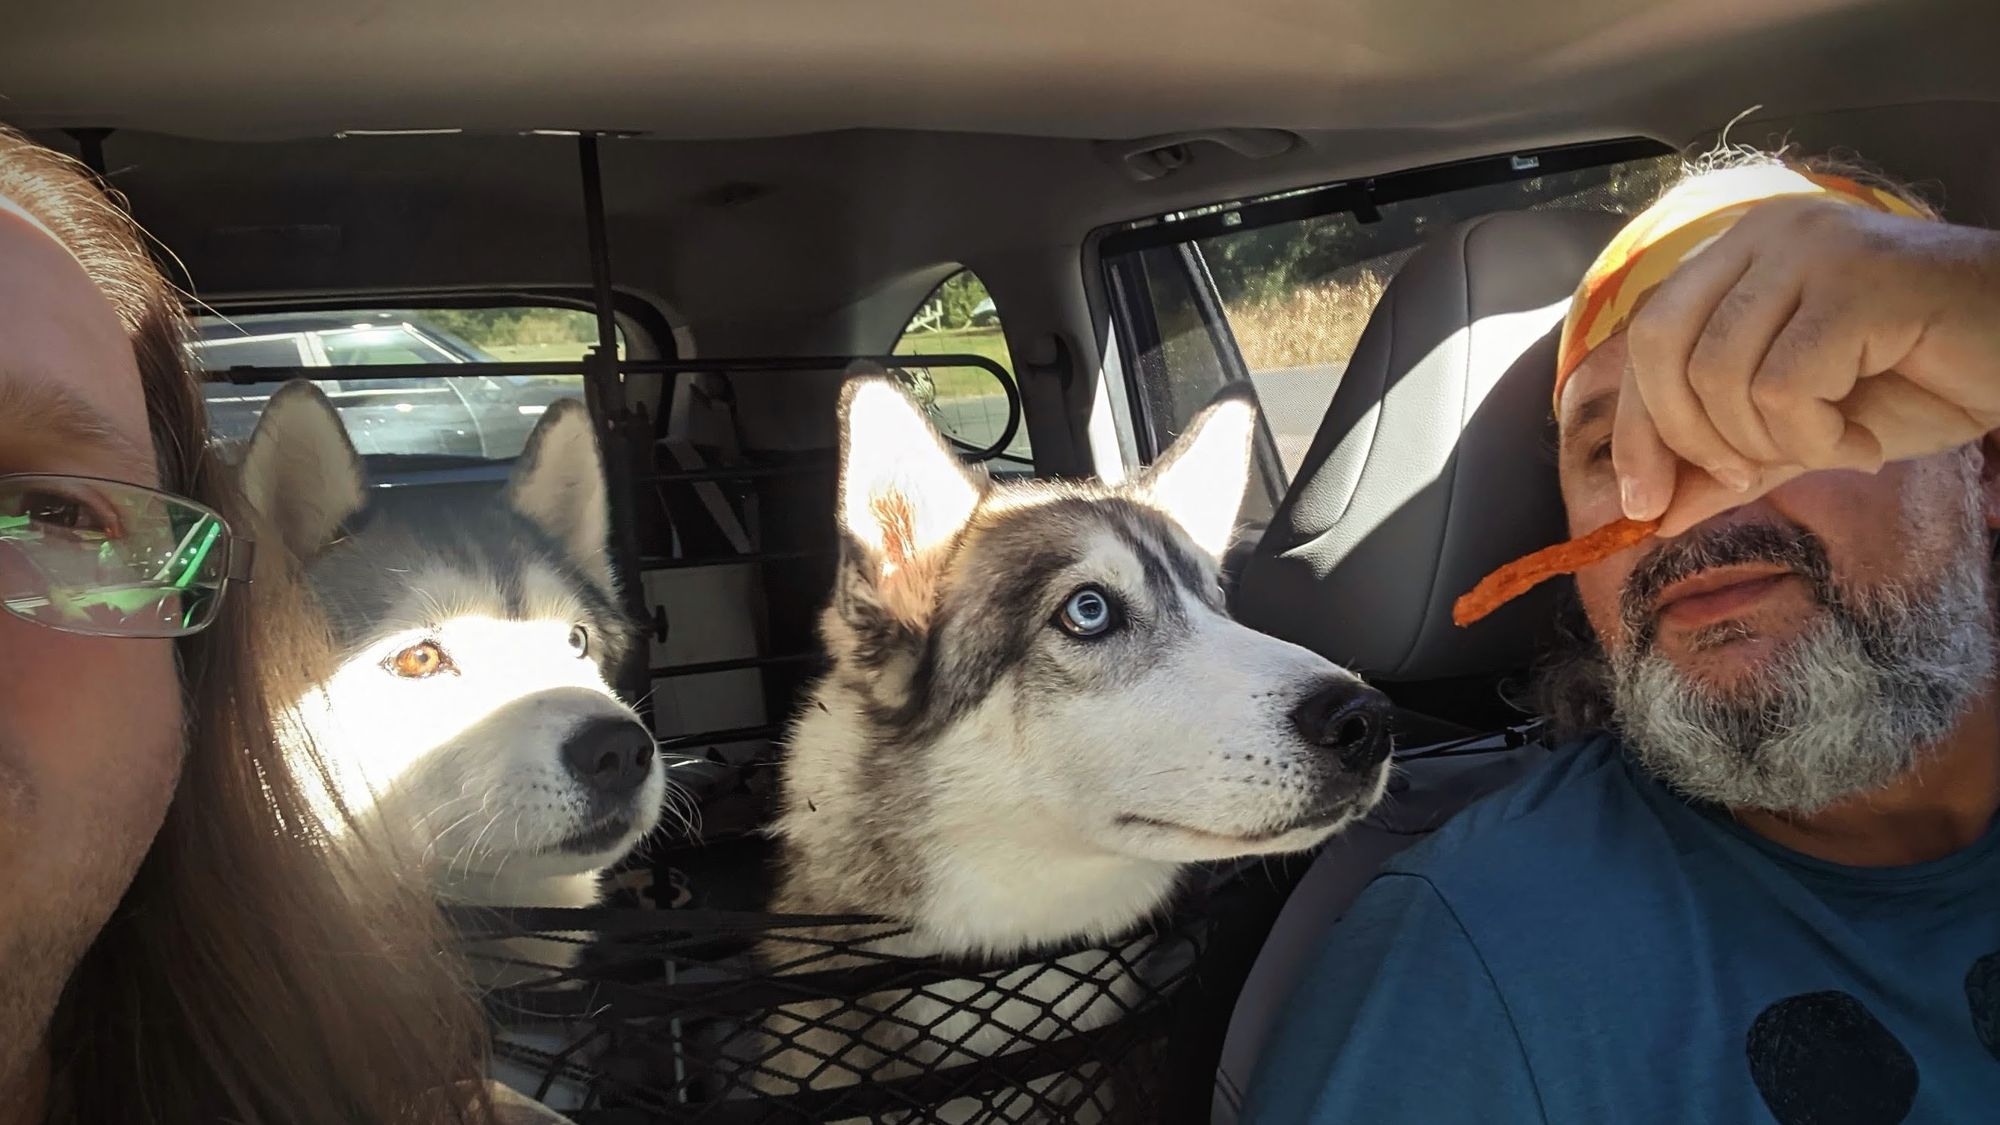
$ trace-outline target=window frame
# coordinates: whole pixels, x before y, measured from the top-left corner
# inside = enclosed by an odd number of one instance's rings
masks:
[[[987,301],[992,304],[994,324],[999,328],[1004,347],[1006,318],[998,300],[975,269],[962,262],[941,263],[937,268],[951,267],[934,281],[902,317],[896,334],[885,354],[913,360],[923,360],[923,354],[901,352],[901,346],[910,335],[917,315],[947,283],[962,274],[971,276],[987,294]],[[989,471],[1001,476],[1040,476],[1040,470],[1031,445],[1025,458],[1004,450],[986,458],[984,463]],[[1011,350],[1009,346],[1005,367],[1014,395],[1021,399],[1020,437],[1027,438],[1026,407],[1019,373],[1015,370]],[[956,435],[945,433],[946,442],[962,453],[979,448]]]
[[[1089,239],[1087,278],[1094,272],[1119,354],[1126,422],[1140,465],[1151,464],[1163,451],[1157,424],[1147,409],[1142,357],[1163,344],[1145,279],[1119,269],[1120,263],[1139,263],[1142,252],[1182,245],[1200,262],[1199,244],[1206,239],[1340,214],[1351,214],[1363,225],[1380,220],[1379,208],[1464,190],[1672,155],[1675,149],[1650,138],[1630,137],[1519,151],[1280,191],[1250,198],[1221,201],[1102,227]],[[1224,368],[1226,383],[1250,379],[1215,287],[1204,263],[1186,278]],[[1267,424],[1260,420],[1255,456],[1259,475],[1282,496],[1287,481]],[[1183,268],[1193,271],[1183,252]]]
[[[595,316],[597,311],[594,292],[587,286],[527,286],[502,289],[400,289],[341,292],[316,290],[293,293],[255,293],[213,296],[188,310],[190,314],[244,315],[323,312],[333,310],[395,310],[415,307],[441,309],[498,309],[532,307],[567,309]],[[638,294],[620,290],[613,293],[613,312],[623,331],[627,355],[670,360],[693,358],[680,355],[679,339],[671,323],[656,305]]]
[[[1250,375],[1198,241],[1186,240],[1146,248],[1173,250],[1175,267],[1193,299],[1195,310],[1221,373],[1223,386],[1250,381]],[[1122,307],[1132,315],[1130,324],[1122,325],[1121,346],[1132,357],[1155,354],[1164,343],[1142,253],[1127,253],[1105,263],[1107,290],[1127,299]],[[1266,418],[1260,412],[1253,432],[1252,472],[1263,494],[1261,502],[1246,500],[1245,511],[1268,515],[1282,498],[1285,486],[1282,464]],[[1144,464],[1151,464],[1171,442],[1163,441],[1139,380],[1144,377],[1141,363],[1124,363],[1127,399],[1132,415],[1134,438]]]
[[[375,289],[355,291],[317,290],[216,295],[186,308],[189,316],[241,316],[358,310],[551,308],[570,310],[596,317],[596,293],[587,286],[557,285],[470,289]],[[660,308],[636,293],[614,290],[612,304],[626,356],[680,360],[680,338]],[[403,488],[503,480],[513,471],[517,457],[460,465],[431,465],[371,470],[379,487]],[[270,333],[297,336],[311,357],[301,360],[301,368],[330,366],[317,331]],[[225,370],[200,370],[204,385],[232,383]],[[405,324],[431,347],[443,347],[422,331]],[[343,379],[308,377],[318,384],[338,387]],[[452,394],[462,401],[465,393],[452,384]],[[442,362],[462,364],[467,361],[454,357]],[[381,365],[385,371],[404,365]],[[578,375],[586,374],[579,362]]]
[[[279,332],[256,334],[212,340],[191,341],[192,346],[202,349],[225,349],[248,344],[263,344],[281,340],[288,340],[296,350],[295,366],[310,366],[318,354],[310,333],[299,331]],[[201,366],[200,371],[205,375],[210,369]]]

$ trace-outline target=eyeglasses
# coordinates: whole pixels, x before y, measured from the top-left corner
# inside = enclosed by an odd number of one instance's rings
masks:
[[[175,638],[197,632],[214,622],[228,583],[248,580],[251,543],[236,537],[220,514],[198,503],[153,489],[116,481],[56,474],[0,474],[0,607],[23,620],[68,633],[110,637]]]

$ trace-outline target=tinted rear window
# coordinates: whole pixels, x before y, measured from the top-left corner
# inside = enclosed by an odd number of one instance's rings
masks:
[[[270,397],[292,372],[260,378],[242,368],[302,368],[580,361],[597,340],[596,320],[590,313],[568,308],[511,306],[499,308],[424,308],[324,310],[197,315],[195,357],[204,370],[233,372],[230,380],[211,382],[206,390],[213,431],[225,441],[247,440]],[[361,455],[505,461],[518,456],[540,415],[557,399],[584,396],[580,366],[578,374],[357,379],[347,376],[314,380],[339,410]]]

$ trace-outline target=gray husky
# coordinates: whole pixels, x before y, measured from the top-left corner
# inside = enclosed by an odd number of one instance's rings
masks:
[[[326,646],[282,704],[286,720],[311,740],[332,776],[335,791],[363,828],[422,865],[442,900],[478,905],[582,907],[599,901],[599,874],[630,851],[658,823],[667,785],[650,731],[611,688],[612,671],[635,638],[617,604],[615,578],[607,556],[608,512],[601,460],[589,416],[576,399],[554,402],[533,431],[503,493],[466,511],[432,504],[401,511],[371,487],[333,405],[310,383],[296,382],[274,395],[240,459],[240,484],[259,521],[259,604],[271,613],[269,584],[298,586],[327,628]],[[274,547],[291,575],[263,565]]]
[[[1221,398],[1140,478],[1122,485],[1040,482],[998,484],[958,460],[907,396],[886,379],[859,378],[843,388],[838,522],[845,538],[835,592],[820,624],[831,664],[790,733],[781,789],[779,913],[888,916],[907,932],[866,947],[890,955],[1007,959],[1032,950],[1124,938],[1164,906],[1191,864],[1310,849],[1373,808],[1388,780],[1387,702],[1353,675],[1310,651],[1249,629],[1226,615],[1218,572],[1247,482],[1254,408],[1244,397]],[[1005,1050],[1059,1026],[1086,1027],[1109,1018],[1137,982],[1104,979],[1097,991],[1066,978],[1024,1001],[988,1004],[932,1024],[948,1007],[930,998],[879,998],[891,1021],[818,1007],[775,1018],[767,1030],[785,1042],[763,1066],[788,1078],[759,1085],[835,1086]],[[776,942],[766,955],[781,962],[811,954]],[[964,981],[957,1000],[980,993],[980,982]]]

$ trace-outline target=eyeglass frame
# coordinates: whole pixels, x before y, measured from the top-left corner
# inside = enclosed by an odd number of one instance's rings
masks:
[[[26,616],[0,600],[0,612],[31,625],[71,635],[119,639],[159,639],[176,640],[200,634],[214,624],[232,585],[251,585],[255,550],[255,541],[239,533],[225,516],[209,505],[175,492],[129,481],[71,473],[20,471],[0,474],[0,486],[10,480],[33,478],[75,481],[142,492],[193,510],[214,521],[222,529],[228,553],[215,595],[215,608],[204,622],[196,627],[172,631],[125,632],[67,626]]]

